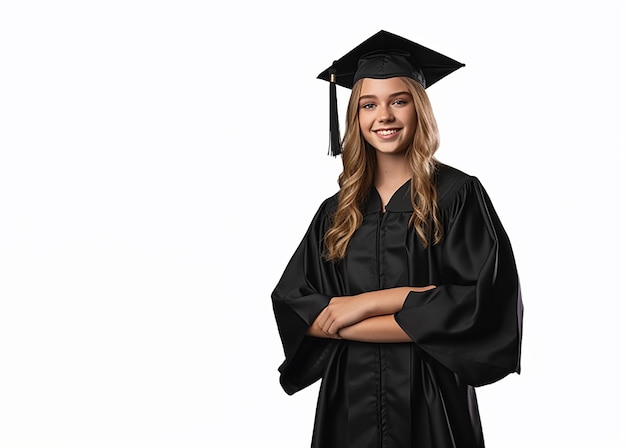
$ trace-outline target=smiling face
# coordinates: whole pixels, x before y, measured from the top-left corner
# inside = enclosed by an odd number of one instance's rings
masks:
[[[379,152],[392,154],[397,153],[404,153],[412,142],[416,131],[418,118],[413,99],[405,83],[399,78],[378,79],[364,78],[359,99],[359,110],[358,114],[361,133],[367,142]]]

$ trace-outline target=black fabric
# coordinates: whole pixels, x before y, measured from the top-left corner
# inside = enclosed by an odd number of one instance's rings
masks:
[[[410,62],[411,55],[406,52],[400,52],[392,50],[388,50],[382,53],[378,52],[371,53],[363,56],[359,59],[357,69],[353,78],[353,83],[363,78],[386,79],[396,77],[408,77],[413,79],[422,85],[426,89],[426,82],[422,71]]]
[[[318,75],[318,79],[331,82],[331,74],[335,74],[334,79],[338,85],[351,89],[357,80],[366,77],[381,79],[399,76],[408,76],[420,82],[426,89],[444,77],[466,65],[431,49],[385,30],[381,30],[370,37],[341,57],[333,62],[333,64]],[[389,58],[390,54],[395,54],[392,64]],[[364,66],[359,65],[363,63],[363,59],[368,59]]]
[[[465,448],[484,447],[474,387],[491,383],[520,370],[522,303],[514,258],[508,238],[484,189],[477,179],[445,165],[439,165],[437,185],[445,240],[426,249],[408,222],[412,212],[409,181],[395,193],[382,214],[380,198],[374,187],[364,207],[364,221],[352,238],[346,257],[338,263],[325,261],[322,256],[324,235],[337,203],[336,195],[324,201],[272,294],[274,311],[286,358],[279,369],[281,384],[287,393],[292,394],[322,378],[312,444],[313,448]],[[304,334],[332,297],[401,286],[423,286],[434,284],[436,289],[423,293],[410,293],[395,319],[414,342],[409,343],[381,344],[314,338]]]

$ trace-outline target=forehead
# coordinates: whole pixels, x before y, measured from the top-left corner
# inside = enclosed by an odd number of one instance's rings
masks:
[[[361,96],[386,96],[403,92],[409,92],[408,88],[401,78],[395,77],[393,78],[380,79],[368,78],[364,78],[360,92]]]

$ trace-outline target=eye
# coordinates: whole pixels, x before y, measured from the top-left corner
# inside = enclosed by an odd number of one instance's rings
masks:
[[[398,105],[400,106],[408,104],[408,101],[404,99],[400,98],[394,100],[392,104],[394,105]]]
[[[367,102],[369,103],[364,103],[360,106],[362,109],[369,110],[373,109],[375,106],[375,104],[371,102]]]

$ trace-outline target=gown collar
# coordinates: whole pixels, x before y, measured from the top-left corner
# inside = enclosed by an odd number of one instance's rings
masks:
[[[396,190],[390,199],[386,207],[386,211],[391,212],[412,212],[413,208],[410,197],[411,187],[411,179],[409,179],[400,187]],[[380,212],[382,209],[382,202],[379,194],[373,183],[365,203],[364,214],[371,214]]]

